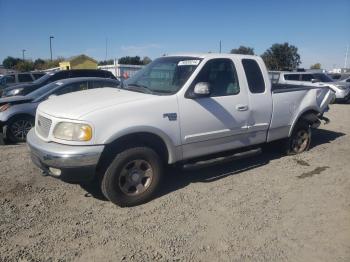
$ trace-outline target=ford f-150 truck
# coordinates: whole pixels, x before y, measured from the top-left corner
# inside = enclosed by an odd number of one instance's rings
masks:
[[[325,87],[317,87],[278,85],[272,87],[264,62],[259,56],[221,54],[186,54],[161,57],[155,60],[122,84],[120,88],[106,88],[82,91],[51,98],[39,105],[36,115],[35,126],[28,134],[27,141],[33,162],[47,174],[69,182],[82,183],[88,181],[98,182],[105,197],[119,206],[131,206],[140,204],[150,200],[160,186],[164,165],[177,163],[182,165],[216,157],[227,156],[236,152],[244,152],[268,142],[280,140],[289,154],[296,154],[307,150],[310,144],[312,127],[318,127],[329,104],[335,97],[333,91]]]

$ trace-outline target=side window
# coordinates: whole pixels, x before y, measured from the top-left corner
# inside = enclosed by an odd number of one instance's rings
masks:
[[[70,84],[67,85],[54,92],[55,95],[62,95],[68,93],[85,90],[88,89],[88,85],[87,81],[83,81],[85,82],[78,82]]]
[[[201,82],[205,82],[209,83],[210,87],[210,96],[213,97],[222,96],[235,95],[239,93],[240,89],[237,75],[236,70],[233,63],[230,59],[212,59],[207,62],[202,69],[192,84],[191,87],[192,90],[197,83]]]
[[[42,73],[34,73],[33,75],[35,79],[39,79],[41,77],[45,75]]]
[[[313,75],[309,74],[303,74],[301,75],[302,77],[302,81],[306,81],[311,82],[312,79],[314,78]]]
[[[346,82],[350,82],[350,78],[346,80]]]
[[[242,62],[243,66],[246,76],[248,82],[248,86],[251,93],[264,93],[265,91],[265,85],[262,73],[260,68],[258,64],[255,60],[251,59],[242,59]]]
[[[6,83],[12,84],[10,83],[15,83],[15,76],[13,75],[9,75],[5,76],[6,78]]]
[[[32,82],[33,80],[30,74],[18,74],[18,78],[19,82]]]
[[[284,76],[285,80],[287,80],[300,81],[299,78],[299,74],[285,74]]]

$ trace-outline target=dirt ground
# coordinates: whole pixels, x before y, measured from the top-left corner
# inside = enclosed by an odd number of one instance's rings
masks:
[[[177,169],[169,169],[159,197],[148,203],[134,208],[120,208],[98,197],[93,196],[80,186],[63,183],[53,178],[40,176],[40,171],[32,165],[25,145],[0,146],[0,261],[195,261],[350,261],[350,105],[332,105],[328,116],[333,122],[313,132],[313,141],[310,151],[297,156],[283,156],[274,149],[270,149],[264,154],[247,159],[195,170],[182,171]]]

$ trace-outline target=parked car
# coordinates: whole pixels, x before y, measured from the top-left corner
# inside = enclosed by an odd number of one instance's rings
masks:
[[[44,101],[38,107],[35,127],[28,132],[27,141],[33,162],[47,174],[65,181],[81,183],[91,181],[98,183],[107,199],[120,206],[131,206],[143,203],[151,199],[157,189],[163,176],[164,164],[191,164],[217,157],[231,155],[235,152],[241,155],[259,150],[261,144],[282,139],[281,143],[288,154],[298,154],[308,149],[311,139],[311,127],[318,127],[329,104],[334,98],[334,92],[328,88],[310,88],[300,85],[298,89],[282,88],[271,90],[271,83],[263,60],[257,56],[222,54],[194,54],[161,57],[153,61],[124,83],[122,89],[106,88],[68,94]]]
[[[36,80],[45,75],[45,73],[43,72],[28,72],[24,73],[16,73],[4,75],[5,76],[0,77],[0,90],[4,89],[4,88],[12,86],[23,83],[27,83],[32,82]]]
[[[34,126],[34,122],[37,106],[43,101],[47,99],[51,96],[56,96],[64,94],[88,89],[92,89],[104,87],[112,87],[114,88],[120,86],[120,82],[118,80],[102,78],[95,78],[85,77],[83,78],[77,78],[65,79],[50,83],[24,96],[17,96],[0,99],[0,129],[4,138],[13,142],[21,142],[25,141],[27,133]]]
[[[348,76],[348,77],[341,80],[339,81],[342,82],[350,83],[350,76]]]
[[[298,85],[304,85],[320,87],[328,87],[332,89],[335,93],[337,101],[341,102],[345,102],[350,100],[350,85],[347,83],[336,81],[332,79],[327,75],[323,73],[296,72],[280,71],[270,71],[269,74],[272,84],[287,84],[300,86]]]
[[[116,79],[114,75],[110,72],[105,70],[81,69],[74,70],[65,70],[48,73],[43,77],[37,80],[32,83],[28,84],[17,85],[12,87],[6,88],[3,91],[2,97],[6,97],[18,95],[26,95],[43,86],[55,81],[63,79],[79,77],[100,77],[105,78]]]

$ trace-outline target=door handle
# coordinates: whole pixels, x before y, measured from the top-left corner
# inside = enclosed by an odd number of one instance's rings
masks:
[[[248,109],[248,105],[237,105],[236,107],[237,111],[247,111]]]

